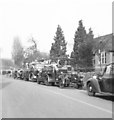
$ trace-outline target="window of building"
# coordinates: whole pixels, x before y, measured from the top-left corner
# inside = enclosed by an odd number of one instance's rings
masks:
[[[101,55],[101,64],[105,64],[106,62],[106,52],[102,52]]]
[[[111,70],[111,65],[110,65],[108,66],[107,67],[105,75],[106,73],[107,75],[110,74]]]
[[[95,64],[95,59],[92,60],[93,64],[94,66]]]

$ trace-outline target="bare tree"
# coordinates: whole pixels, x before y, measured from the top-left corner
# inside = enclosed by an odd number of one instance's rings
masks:
[[[24,54],[22,45],[19,39],[19,37],[15,37],[14,39],[12,51],[12,59],[14,60],[14,64],[19,67],[23,66],[22,65],[23,60],[24,58]]]

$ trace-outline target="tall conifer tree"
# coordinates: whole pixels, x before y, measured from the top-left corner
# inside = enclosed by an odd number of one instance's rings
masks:
[[[74,43],[73,50],[71,54],[72,61],[72,65],[80,68],[80,67],[83,68],[89,68],[87,67],[92,68],[93,66],[93,35],[94,37],[93,32],[90,27],[89,32],[87,35],[84,25],[83,27],[83,24],[81,19],[79,22],[79,28],[78,26],[76,33],[75,31]]]
[[[83,27],[83,23],[81,19],[79,22],[79,25],[76,32],[75,31],[74,39],[74,43],[73,50],[71,54],[72,61],[73,67],[75,65],[79,65],[80,58],[79,53],[79,48],[82,42],[83,43],[85,41],[86,37],[86,31],[84,25]]]
[[[53,42],[51,47],[50,54],[50,58],[53,60],[57,60],[59,56],[60,57],[65,57],[66,55],[66,47],[67,43],[65,42],[65,38],[61,27],[60,26],[59,24],[57,28],[56,35],[54,37],[54,44]]]

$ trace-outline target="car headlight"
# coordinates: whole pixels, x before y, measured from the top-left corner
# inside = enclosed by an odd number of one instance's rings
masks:
[[[33,77],[36,78],[36,76]]]
[[[80,81],[83,81],[81,78]]]
[[[95,75],[92,77],[95,79],[98,77]]]

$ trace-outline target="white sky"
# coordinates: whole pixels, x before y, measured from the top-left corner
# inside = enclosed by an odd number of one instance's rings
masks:
[[[52,39],[54,38],[58,23],[61,26],[65,36],[65,40],[68,42],[67,50],[69,54],[72,50],[72,45],[74,42],[73,37],[74,39],[74,34],[77,29],[78,25],[78,21],[81,19],[83,20],[83,23],[87,31],[91,27],[95,36],[95,37],[103,35],[110,34],[112,31],[112,0],[0,0],[0,47],[1,57],[4,58],[11,58],[11,54],[13,39],[18,36],[22,42],[23,46],[25,46],[27,42],[27,40],[31,38],[32,35],[36,41],[37,40],[39,50],[44,52],[48,52],[48,54],[51,47],[51,43],[55,40]]]

